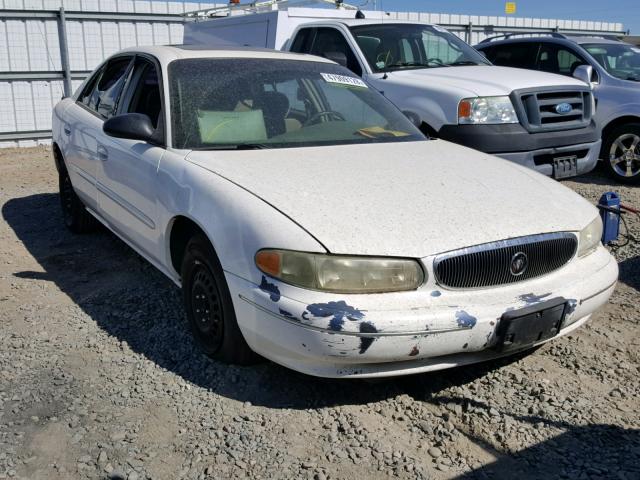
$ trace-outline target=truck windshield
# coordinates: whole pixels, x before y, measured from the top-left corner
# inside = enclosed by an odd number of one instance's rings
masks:
[[[351,32],[366,58],[373,72],[385,72],[404,69],[428,68],[473,65],[491,65],[484,57],[463,41],[441,27],[416,24],[376,24],[351,27]]]
[[[279,148],[343,144],[410,141],[425,140],[424,136],[401,112],[380,94],[346,69],[331,63],[275,59],[242,58],[208,59],[179,59],[169,64],[168,74],[174,147],[186,149],[226,149]]]
[[[624,43],[616,44],[610,44],[584,44],[582,45],[607,72],[618,78],[627,80],[640,81],[640,49]]]

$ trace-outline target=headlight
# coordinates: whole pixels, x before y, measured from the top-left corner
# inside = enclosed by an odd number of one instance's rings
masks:
[[[465,99],[461,100],[458,107],[458,120],[459,124],[497,124],[518,123],[518,119],[512,103],[508,96],[500,96],[496,97],[481,97]]]
[[[602,235],[602,222],[600,216],[598,216],[586,227],[580,232],[579,237],[578,256],[585,256],[594,251],[600,243]]]
[[[320,254],[281,250],[260,250],[255,257],[256,266],[264,273],[287,283],[304,288],[331,292],[350,293],[375,293],[414,290],[424,282],[425,276],[419,263],[415,260],[393,258],[359,257]]]

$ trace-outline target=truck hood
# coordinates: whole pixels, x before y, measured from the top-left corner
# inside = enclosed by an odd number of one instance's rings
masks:
[[[462,66],[458,67],[444,67],[395,71],[388,74],[388,80],[400,82],[416,87],[428,85],[431,90],[440,83],[449,88],[465,91],[476,96],[493,96],[508,95],[514,90],[541,87],[555,86],[560,87],[587,87],[584,83],[574,78],[543,72],[514,68],[494,66]]]
[[[186,157],[189,161],[227,179],[267,202],[304,228],[332,253],[397,256],[418,258],[476,244],[541,233],[580,230],[596,217],[597,210],[581,197],[557,182],[511,162],[441,140],[414,142],[242,151],[193,151]]]

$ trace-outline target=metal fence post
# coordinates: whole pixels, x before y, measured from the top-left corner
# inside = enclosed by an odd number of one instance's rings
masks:
[[[467,42],[470,46],[472,42],[473,23],[470,21],[467,26],[466,31],[466,44]]]
[[[66,27],[66,21],[64,7],[60,7],[58,15],[58,30],[60,54],[63,76],[64,92],[64,96],[68,97],[72,95],[72,84],[70,67],[69,62],[69,56]]]

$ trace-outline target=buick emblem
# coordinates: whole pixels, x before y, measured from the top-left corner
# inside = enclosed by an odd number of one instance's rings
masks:
[[[517,252],[519,253],[514,254],[511,259],[510,266],[510,273],[514,276],[519,276],[523,274],[526,270],[528,266],[528,258],[526,254],[522,252]]]
[[[571,104],[569,103],[564,102],[556,105],[554,109],[555,109],[556,113],[563,115],[565,115],[571,112],[573,108]]]

